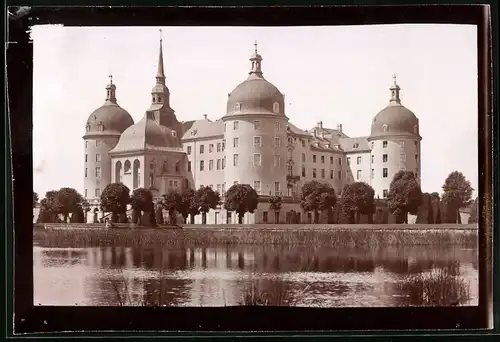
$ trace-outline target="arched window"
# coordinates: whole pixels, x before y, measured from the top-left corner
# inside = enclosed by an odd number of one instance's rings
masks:
[[[124,164],[124,172],[125,174],[129,174],[131,171],[131,162],[128,160],[126,160]]]
[[[388,130],[388,125],[386,124],[385,123],[382,127],[384,132],[387,132]]]
[[[135,159],[133,165],[133,189],[140,187],[140,164],[139,160]]]
[[[235,106],[235,112],[237,112],[241,111],[241,105],[240,103],[236,103]]]
[[[115,165],[115,183],[120,183],[122,180],[121,169],[122,171],[122,165],[121,161],[117,161]]]
[[[274,102],[273,105],[273,112],[275,113],[279,113],[280,111],[280,107],[278,102]]]
[[[172,131],[172,136],[175,137],[177,136],[176,131]]]
[[[158,102],[161,102],[162,100],[161,96],[158,96]]]

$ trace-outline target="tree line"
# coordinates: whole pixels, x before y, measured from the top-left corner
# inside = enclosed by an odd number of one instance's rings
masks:
[[[100,197],[100,207],[103,212],[111,213],[111,223],[131,223],[150,226],[164,223],[164,212],[168,213],[168,223],[177,225],[177,214],[181,215],[184,224],[190,216],[190,223],[194,224],[194,216],[202,214],[202,223],[206,225],[206,214],[221,205],[229,212],[235,212],[238,216],[238,222],[242,224],[245,213],[253,213],[258,206],[259,196],[249,184],[235,184],[229,188],[222,204],[220,194],[208,186],[197,189],[186,189],[165,193],[161,199],[155,201],[150,190],[143,188],[136,189],[131,194],[129,188],[121,183],[110,183],[103,191]],[[462,173],[455,171],[449,174],[444,183],[442,197],[437,193],[422,193],[420,186],[414,173],[409,171],[399,171],[391,182],[387,198],[387,208],[394,217],[396,223],[407,223],[408,213],[418,215],[416,223],[460,223],[459,209],[472,204],[470,223],[477,222],[478,208],[478,199],[471,200],[473,190],[469,182]],[[322,222],[351,224],[359,223],[362,215],[368,216],[368,223],[373,223],[373,217],[378,215],[374,189],[364,182],[356,182],[345,186],[339,197],[329,184],[313,180],[304,184],[301,191],[300,205],[303,211],[314,214],[314,223]],[[67,222],[69,217],[71,222],[84,223],[85,213],[90,211],[90,206],[76,190],[71,188],[62,188],[57,191],[48,191],[40,203],[40,210],[37,223],[46,223]],[[282,204],[282,196],[269,196],[269,209],[275,213],[277,223]],[[39,202],[38,194],[33,192],[33,207]],[[132,209],[131,217],[127,217],[127,207]],[[97,222],[97,208],[94,213],[94,222]],[[444,204],[446,215],[441,212],[443,207],[440,203]]]

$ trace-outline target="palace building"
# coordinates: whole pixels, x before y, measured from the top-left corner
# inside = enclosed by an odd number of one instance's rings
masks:
[[[180,122],[170,104],[170,93],[164,72],[162,43],[160,39],[158,67],[155,84],[151,92],[151,105],[136,124],[127,111],[118,105],[116,87],[111,78],[106,88],[106,102],[90,115],[86,123],[85,144],[85,157],[84,196],[93,207],[98,207],[101,192],[109,183],[122,182],[131,189],[146,188],[157,198],[170,191],[209,186],[223,195],[234,184],[250,184],[262,198],[256,211],[245,215],[244,224],[284,222],[290,211],[301,213],[299,202],[301,188],[304,183],[313,180],[330,183],[338,195],[345,185],[357,181],[366,182],[374,188],[376,197],[382,199],[387,196],[392,177],[400,170],[414,171],[419,179],[421,174],[419,121],[415,114],[401,104],[400,89],[395,78],[390,90],[389,104],[373,117],[370,134],[363,137],[349,137],[340,124],[335,128],[327,128],[320,122],[311,129],[301,129],[292,124],[286,114],[285,95],[264,77],[261,57],[256,48],[250,59],[250,70],[247,78],[228,94],[226,112],[219,119],[212,121],[206,115],[199,120]],[[207,214],[207,224],[237,223],[237,216],[227,212],[222,207]],[[267,198],[272,195],[282,195],[283,207],[278,218],[270,213]],[[311,216],[302,214],[301,222],[308,222]],[[196,217],[194,222],[201,223],[201,217]]]

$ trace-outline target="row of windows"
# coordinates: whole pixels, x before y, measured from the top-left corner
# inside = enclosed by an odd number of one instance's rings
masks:
[[[384,141],[382,142],[383,148],[387,148],[388,144],[388,141]],[[406,143],[404,141],[400,141],[399,143],[401,147],[404,147],[404,143]],[[416,141],[414,141],[414,144],[415,148],[418,148],[418,142]],[[373,150],[374,146],[374,142],[371,143],[371,147]]]
[[[95,178],[100,178],[101,176],[101,169],[100,167],[96,167],[95,170]],[[85,168],[85,178],[89,177],[88,176],[88,168]]]
[[[262,166],[262,155],[259,153],[255,153],[253,156],[253,166]],[[226,159],[222,158],[216,160],[216,170],[221,170],[225,169]],[[274,155],[274,167],[281,167],[281,155]],[[239,166],[239,154],[233,154],[233,166]],[[208,160],[208,170],[211,171],[214,169],[214,160]],[[201,159],[199,166],[199,171],[205,171],[205,161]],[[188,161],[188,172],[191,172],[192,166],[191,161]]]
[[[100,153],[96,153],[95,158],[96,156],[95,161],[97,162],[101,162],[101,155]],[[88,162],[88,154],[85,154],[85,162]]]
[[[95,191],[95,197],[100,197],[100,195],[101,193],[99,188],[96,188]],[[85,189],[85,193],[84,197],[87,198],[88,198],[88,189]]]
[[[221,143],[217,143],[216,146],[217,152],[221,152],[225,150],[225,143],[223,142]],[[199,153],[202,154],[205,152],[205,145],[201,144],[199,147]],[[210,144],[208,145],[209,147],[208,152],[211,153],[213,152],[214,148],[214,144]],[[187,154],[190,155],[192,154],[192,146],[187,146]]]
[[[382,157],[382,162],[386,163],[387,161],[388,163],[388,156],[387,154],[383,154]],[[362,162],[362,157],[360,156],[358,156],[356,161],[357,165],[360,165]],[[406,160],[406,155],[405,153],[401,153],[400,155],[400,159],[404,161]],[[374,163],[375,161],[375,156],[373,155],[371,155],[371,163]],[[415,154],[415,161],[418,162],[418,156],[419,155]],[[347,164],[350,165],[350,157],[348,157],[347,160]]]
[[[100,142],[102,141],[99,140],[95,140],[95,146],[98,147],[100,146]],[[85,148],[88,148],[88,144],[89,142],[87,139],[85,142]]]
[[[224,196],[226,191],[226,183],[221,183],[223,184],[217,184],[216,187],[216,191],[222,196]],[[213,184],[211,184],[207,186],[209,187],[213,190],[214,187]],[[201,188],[205,185],[200,185],[200,189]],[[237,182],[236,183],[237,185]]]
[[[215,164],[216,166],[216,170],[221,170],[225,169],[226,161],[225,157],[221,159],[217,159]],[[208,168],[211,172],[214,168],[214,160],[209,160],[208,163]],[[205,169],[205,161],[201,160],[199,166],[200,164],[200,171],[204,171]],[[191,172],[192,168],[192,162],[188,160],[188,172]]]
[[[261,130],[262,128],[262,122],[259,120],[255,120],[253,121],[254,129],[257,130]],[[275,131],[281,131],[282,128],[281,123],[282,122],[276,121],[274,125]],[[239,121],[233,121],[233,130],[238,130],[239,126]],[[224,131],[226,131],[227,127],[227,122],[224,127]]]
[[[317,173],[317,169],[316,168],[312,168],[312,178],[319,178]],[[321,169],[320,171],[320,175],[322,179],[326,178],[326,171],[325,169]],[[333,170],[329,170],[329,178],[331,179],[335,179],[335,171]],[[302,167],[301,171],[301,175],[302,177],[306,177],[307,176],[306,169],[305,167]],[[338,170],[340,171],[337,171],[337,179],[341,180],[342,178],[342,171]]]
[[[280,112],[280,107],[278,102],[274,102],[273,105],[273,112],[277,114]],[[235,112],[240,112],[241,110],[241,105],[240,103],[236,103],[234,108]]]
[[[302,153],[301,160],[302,158],[302,162],[306,162],[306,154],[304,153]],[[317,157],[316,155],[312,155],[312,162],[315,163],[317,162]],[[321,163],[325,164],[325,156],[320,156]],[[334,164],[334,157],[332,156],[330,156],[329,160],[332,165]],[[338,165],[342,165],[342,158],[338,158]]]

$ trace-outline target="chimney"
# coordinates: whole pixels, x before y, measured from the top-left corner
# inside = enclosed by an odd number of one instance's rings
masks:
[[[317,123],[317,127],[321,129],[323,128],[323,123],[324,122],[320,121]]]
[[[204,119],[207,120],[208,120],[208,115],[207,114],[203,114]]]
[[[342,133],[342,124],[338,124],[337,127],[337,131],[341,133]]]

